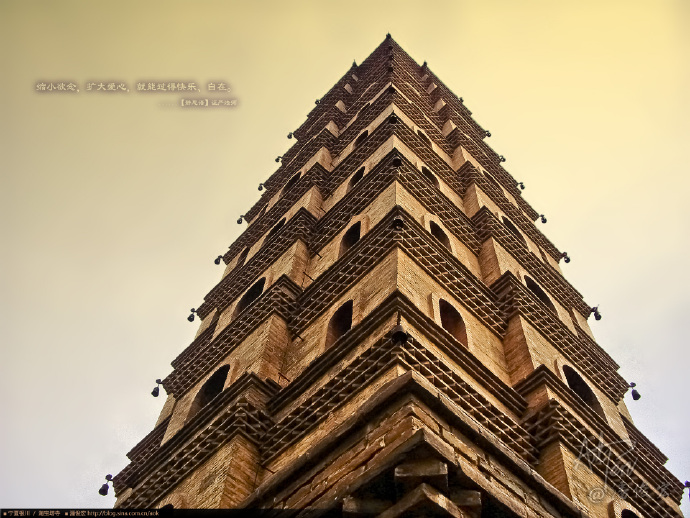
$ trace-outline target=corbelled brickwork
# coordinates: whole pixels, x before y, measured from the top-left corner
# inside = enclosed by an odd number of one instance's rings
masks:
[[[592,309],[559,270],[561,252],[534,226],[539,214],[521,196],[517,183],[501,165],[503,159],[484,142],[487,135],[460,100],[425,65],[419,66],[389,36],[359,67],[355,63],[292,134],[296,140],[268,181],[260,201],[245,214],[249,226],[224,256],[226,271],[197,312],[202,321],[195,339],[172,363],[173,370],[163,382],[169,397],[153,431],[128,453],[131,463],[114,478],[118,508],[151,507],[317,509],[332,516],[577,517],[608,518],[678,518],[682,484],[665,469],[666,458],[632,423],[622,399],[628,387],[613,359],[595,342],[587,321]]]

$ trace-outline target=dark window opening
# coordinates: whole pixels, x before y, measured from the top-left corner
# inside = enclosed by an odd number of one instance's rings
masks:
[[[334,313],[329,322],[327,332],[325,347],[327,349],[331,347],[336,341],[351,329],[352,323],[353,302],[350,300],[344,304]]]
[[[436,188],[440,188],[440,184],[438,179],[428,168],[424,167],[422,167],[422,173],[428,181],[432,183]]]
[[[275,236],[284,225],[286,221],[285,218],[282,218],[268,233],[264,242],[267,242]]]
[[[355,141],[354,146],[355,149],[359,147],[367,138],[369,133],[367,129],[361,134],[359,135]]]
[[[431,141],[421,130],[417,130],[417,134],[421,139],[422,141],[426,146],[431,147]]]
[[[549,297],[536,282],[526,275],[524,278],[527,288],[542,302],[549,308],[552,312],[557,313],[556,309],[554,305]]]
[[[353,175],[349,183],[347,188],[347,192],[348,192],[353,189],[356,184],[363,178],[365,170],[365,167],[362,167]]]
[[[218,395],[222,392],[229,370],[229,366],[225,365],[217,370],[204,384],[196,395],[189,412],[188,419],[193,416],[209,403]]]
[[[288,190],[292,187],[298,182],[301,177],[301,173],[297,173],[290,178],[283,188],[281,196],[288,192]]]
[[[442,299],[439,302],[439,307],[442,327],[457,339],[463,346],[467,347],[467,337],[465,324],[459,312],[449,303]]]
[[[247,257],[250,250],[250,248],[246,247],[241,253],[238,258],[236,267],[240,267],[243,266],[244,262],[245,262]]]
[[[485,177],[490,184],[494,186],[494,188],[498,190],[500,194],[503,194],[503,190],[500,186],[498,182],[490,175],[487,173],[485,173]]]
[[[361,234],[361,224],[362,223],[358,222],[348,229],[345,233],[342,239],[339,253],[339,257],[341,257],[353,246],[359,241]]]
[[[527,247],[527,243],[524,237],[517,227],[508,219],[506,217],[502,217],[502,221],[504,225],[511,233],[517,237],[520,242]]]
[[[443,244],[446,249],[451,250],[451,245],[450,240],[445,232],[441,229],[439,225],[432,221],[430,223],[430,230],[431,234]]]
[[[573,392],[586,404],[601,416],[604,417],[604,413],[602,408],[593,391],[580,375],[575,370],[568,366],[563,366],[563,371],[568,385]]]
[[[265,278],[262,278],[254,284],[243,296],[238,303],[234,312],[234,316],[238,315],[243,311],[263,293],[264,288],[266,280]]]

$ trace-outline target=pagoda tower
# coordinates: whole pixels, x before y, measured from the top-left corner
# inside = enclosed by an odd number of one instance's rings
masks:
[[[485,143],[487,135],[462,102],[427,67],[416,63],[389,35],[361,65],[354,64],[318,103],[291,137],[294,143],[265,184],[260,200],[243,216],[249,226],[222,258],[227,268],[196,312],[202,323],[193,342],[172,362],[173,371],[162,381],[168,397],[155,428],[127,454],[131,462],[114,479],[118,508],[228,508],[313,509],[326,516],[378,516],[679,518],[683,485],[663,466],[667,459],[635,426],[622,399],[630,385],[618,373],[618,364],[594,341],[587,318],[598,314],[560,273],[559,262],[566,257],[534,224],[541,216],[522,197],[518,182],[502,167],[503,158]]]

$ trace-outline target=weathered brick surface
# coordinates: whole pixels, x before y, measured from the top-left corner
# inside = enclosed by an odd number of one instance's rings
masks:
[[[343,501],[371,501],[391,514],[415,497],[468,517],[478,509],[456,511],[453,494],[480,494],[485,513],[503,512],[526,517],[618,517],[624,508],[645,516],[677,518],[681,485],[663,466],[666,459],[633,425],[621,397],[627,388],[615,362],[595,342],[586,320],[591,309],[559,270],[560,252],[533,223],[539,215],[527,202],[464,104],[425,65],[419,66],[389,37],[360,66],[353,65],[311,111],[273,175],[265,181],[261,199],[245,213],[248,227],[223,257],[226,272],[198,309],[201,324],[194,340],[173,362],[174,371],[163,381],[169,395],[155,429],[129,453],[131,462],[114,480],[119,507],[257,507],[339,509]],[[421,459],[448,467],[447,480],[411,488],[396,482],[396,467]],[[568,386],[562,369],[570,366],[589,385],[602,410],[587,406]],[[204,383],[224,365],[229,369],[222,388],[204,408],[191,410]],[[337,309],[352,301],[351,327],[326,348],[327,328]],[[441,299],[457,311],[465,325],[466,345],[443,327]],[[260,279],[265,278],[264,292],[242,312],[235,311],[243,295]],[[553,303],[554,313],[524,285],[526,275],[535,280]],[[342,236],[355,224],[360,224],[360,239],[341,255]],[[437,225],[448,237],[446,245],[431,234]],[[363,167],[365,175],[352,187],[351,180]],[[521,234],[501,223],[506,216]],[[285,225],[268,235],[283,217]],[[422,173],[426,167],[439,183]],[[589,465],[580,461],[595,452]]]

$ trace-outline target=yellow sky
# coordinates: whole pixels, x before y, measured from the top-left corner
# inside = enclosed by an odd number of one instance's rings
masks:
[[[544,233],[573,259],[563,272],[591,305],[600,304],[604,320],[591,323],[600,344],[621,364],[623,376],[638,383],[643,399],[629,405],[639,427],[671,457],[669,468],[685,481],[690,473],[686,371],[686,315],[690,309],[688,255],[690,177],[687,173],[689,122],[690,9],[684,0],[602,1],[275,2],[167,1],[103,3],[4,0],[0,5],[1,70],[0,93],[0,204],[3,221],[0,408],[6,424],[0,432],[0,506],[48,505],[93,507],[113,504],[96,493],[104,475],[124,467],[126,452],[152,428],[163,401],[149,396],[154,380],[170,373],[170,361],[191,342],[195,329],[185,318],[221,276],[213,261],[240,234],[235,219],[260,198],[256,186],[276,169],[274,158],[290,147],[286,135],[303,122],[314,103],[347,71],[353,60],[363,61],[388,33],[420,64],[423,60],[464,101],[480,124],[493,133],[488,143],[507,158],[506,169],[528,186],[523,196],[549,219]],[[160,106],[180,98],[177,94],[143,94],[133,91],[138,80],[165,81],[229,81],[238,108],[197,110]],[[39,94],[33,90],[37,81],[124,81],[133,90],[126,94]]]

